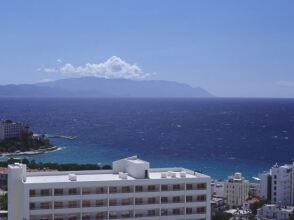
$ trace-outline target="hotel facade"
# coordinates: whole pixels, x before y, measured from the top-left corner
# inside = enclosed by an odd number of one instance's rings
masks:
[[[22,164],[18,164],[10,165],[8,171],[8,220],[74,220],[133,219],[148,220],[159,219],[178,220],[182,219],[191,220],[211,220],[210,193],[210,177],[184,168],[150,168],[149,162],[143,161],[134,156],[113,162],[113,170],[83,171],[59,172],[26,172],[26,166]]]
[[[0,141],[11,138],[15,138],[20,137],[23,132],[27,132],[29,131],[29,127],[23,124],[18,122],[14,122],[10,120],[6,120],[4,121],[0,121]]]

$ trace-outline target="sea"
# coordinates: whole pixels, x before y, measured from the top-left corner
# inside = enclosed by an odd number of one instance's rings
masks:
[[[202,172],[211,176],[215,179],[223,179],[235,172],[240,172],[249,180],[272,167],[276,163],[280,164],[292,163],[294,156],[294,99],[240,99],[236,98],[160,99],[112,98],[106,99],[83,98],[0,98],[0,118],[16,120],[29,124],[35,133],[42,133],[50,135],[77,136],[74,140],[62,138],[51,138],[51,142],[58,146],[58,151],[24,157],[41,162],[110,164],[113,160],[135,155],[150,162],[151,167],[183,167]]]

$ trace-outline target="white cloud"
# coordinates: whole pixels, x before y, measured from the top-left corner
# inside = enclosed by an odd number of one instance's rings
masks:
[[[59,63],[63,63],[63,60],[61,59],[57,59],[56,62]]]
[[[54,68],[44,68],[44,71],[48,73],[58,72],[58,70]]]
[[[94,76],[106,78],[114,78],[137,79],[141,79],[151,75],[147,73],[144,73],[140,67],[136,64],[131,64],[127,62],[116,56],[113,56],[104,62],[100,63],[87,63],[83,65],[77,66],[72,65],[74,64],[67,63],[58,67],[50,68],[44,68],[43,70],[48,73],[54,73],[52,72],[72,75],[85,76]],[[57,62],[62,65],[62,60],[58,59]]]
[[[293,87],[294,85],[294,81],[278,81],[276,84],[280,86],[282,86]]]

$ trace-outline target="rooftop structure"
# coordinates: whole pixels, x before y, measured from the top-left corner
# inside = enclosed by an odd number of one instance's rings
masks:
[[[133,156],[122,160],[114,161],[112,170],[57,172],[26,172],[26,166],[22,164],[9,165],[8,185],[9,205],[8,203],[9,215],[9,220],[29,219],[32,220],[46,220],[115,219],[204,219],[210,219],[210,177],[184,168],[150,168],[150,163]]]

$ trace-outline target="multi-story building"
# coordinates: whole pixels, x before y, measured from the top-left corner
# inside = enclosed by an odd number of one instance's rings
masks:
[[[294,208],[294,207],[284,206],[277,205],[273,204],[265,204],[265,205],[257,210],[257,217],[259,217],[261,219],[265,219],[284,220],[288,220],[290,215],[293,214]]]
[[[294,184],[293,177],[294,179],[293,171],[294,173],[293,164],[287,164],[282,166],[278,166],[276,163],[270,170],[269,172],[261,174],[260,176],[261,184],[261,196],[266,200],[272,201],[270,202],[274,204],[289,205],[294,205],[294,201],[293,190]]]
[[[0,141],[6,139],[11,138],[20,137],[23,132],[29,130],[28,126],[25,126],[24,124],[16,122],[14,122],[10,120],[0,121]]]
[[[184,168],[150,168],[149,162],[143,161],[134,156],[113,162],[111,170],[85,171],[57,172],[36,172],[32,173],[26,172],[26,166],[22,164],[9,165],[8,180],[8,210],[9,220],[82,220],[105,219],[166,219],[170,220],[177,219],[203,219],[210,220],[211,216],[210,193],[210,177]]]
[[[237,172],[233,176],[229,176],[228,178],[229,179],[225,181],[225,196],[227,200],[227,204],[228,204],[230,208],[233,208],[242,206],[243,202],[248,198],[249,188],[249,181],[242,177],[242,174]]]

